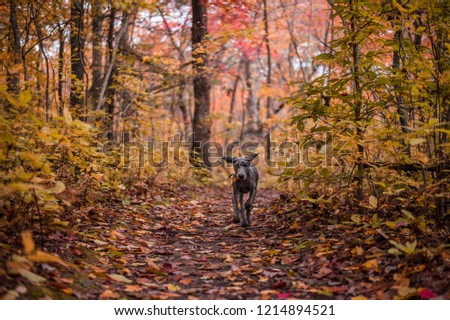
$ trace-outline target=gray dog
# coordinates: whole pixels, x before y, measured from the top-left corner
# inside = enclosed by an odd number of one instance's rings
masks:
[[[239,223],[240,221],[242,227],[246,227],[250,226],[250,215],[253,208],[252,205],[255,199],[259,177],[257,169],[251,162],[259,155],[257,154],[253,154],[245,157],[233,157],[227,156],[222,158],[227,162],[232,163],[235,171],[233,178],[233,194],[232,198],[234,214],[233,223]],[[244,208],[243,200],[244,194],[251,192],[248,199],[245,203],[245,207]],[[238,195],[240,204],[238,207]]]

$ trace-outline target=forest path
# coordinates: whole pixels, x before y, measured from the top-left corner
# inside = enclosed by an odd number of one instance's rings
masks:
[[[293,210],[289,204],[280,200],[279,192],[271,190],[259,190],[252,214],[252,227],[244,228],[232,223],[231,187],[197,187],[163,184],[132,193],[133,197],[122,203],[113,203],[74,210],[44,229],[45,250],[59,255],[67,264],[38,263],[32,266],[23,264],[23,258],[6,257],[6,250],[0,255],[5,264],[0,264],[0,295],[6,295],[9,289],[20,293],[20,298],[31,299],[49,298],[62,299],[294,299],[405,298],[432,298],[439,294],[448,298],[449,283],[448,268],[448,250],[438,251],[432,256],[424,251],[403,260],[388,252],[393,246],[388,242],[389,229],[367,223],[350,221],[345,214],[339,218],[337,213],[331,215],[319,207],[305,203]],[[33,272],[19,277],[17,270],[22,267]],[[421,239],[431,247],[435,238]],[[20,255],[20,248],[16,246],[15,253]]]

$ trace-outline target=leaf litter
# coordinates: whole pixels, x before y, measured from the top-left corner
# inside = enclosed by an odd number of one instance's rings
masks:
[[[346,217],[343,211],[336,217],[303,202],[294,209],[273,190],[260,190],[253,213],[252,227],[245,229],[231,223],[232,209],[229,189],[222,188],[163,185],[133,199],[126,205],[113,204],[75,210],[59,218],[67,223],[56,228],[46,227],[45,232],[45,250],[36,250],[31,232],[25,232],[17,239],[8,239],[1,232],[0,295],[4,299],[262,299],[424,299],[449,298],[449,283],[450,253],[447,246],[433,248],[432,244],[442,242],[435,234],[424,234],[408,241],[397,239],[391,228],[367,224],[361,227],[365,217],[356,216],[349,209]]]

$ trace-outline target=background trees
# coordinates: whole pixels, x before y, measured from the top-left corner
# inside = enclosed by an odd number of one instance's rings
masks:
[[[357,206],[359,211],[378,210],[395,198],[403,204],[435,209],[441,220],[446,216],[448,191],[449,79],[448,7],[446,3],[424,0],[413,3],[386,1],[308,1],[304,0],[240,1],[112,1],[103,0],[33,1],[11,0],[2,5],[1,30],[1,93],[3,118],[9,133],[3,142],[5,170],[16,170],[18,152],[31,152],[55,171],[69,163],[67,175],[85,175],[85,188],[96,182],[99,190],[120,190],[123,172],[97,163],[97,143],[113,142],[164,141],[180,132],[180,144],[193,132],[200,141],[262,140],[266,132],[272,132],[272,140],[291,140],[300,148],[306,146],[312,157],[307,165],[287,166],[290,160],[281,156],[277,161],[280,167],[268,170],[287,180],[295,196],[317,194],[318,190],[332,200],[343,199]],[[127,181],[133,181],[134,177],[156,177],[190,179],[187,168],[169,167],[163,168],[149,167],[126,171]],[[68,136],[72,129],[78,132],[89,152],[81,148],[78,155],[67,149],[77,138]],[[334,155],[341,161],[311,168],[310,162],[330,160]],[[16,127],[29,122],[30,126],[20,128],[23,135],[32,139],[16,139]],[[52,186],[60,174],[52,171],[55,176],[43,178]],[[31,183],[26,175],[18,179],[21,183]],[[161,148],[154,148],[156,159],[163,152]],[[3,183],[7,185],[17,178],[7,178]]]

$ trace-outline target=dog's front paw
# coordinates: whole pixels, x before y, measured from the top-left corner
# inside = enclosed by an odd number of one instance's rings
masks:
[[[250,222],[241,222],[241,227],[249,227],[250,226]]]
[[[232,222],[235,223],[240,223],[240,221],[239,217],[233,217],[233,218]]]
[[[248,212],[250,212],[253,208],[254,207],[250,204],[246,204],[245,206],[245,210]]]

